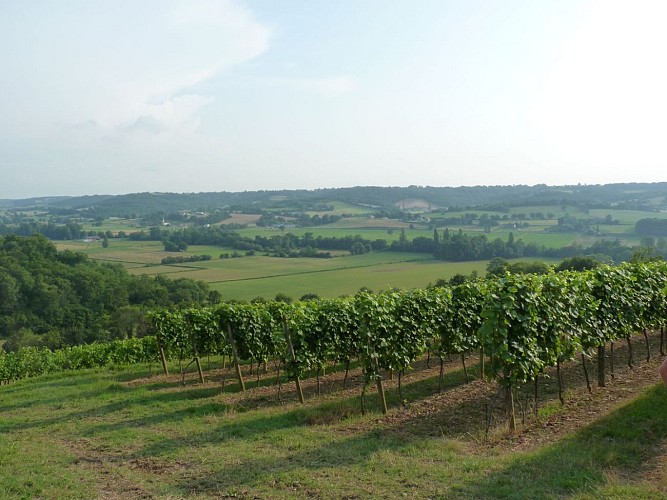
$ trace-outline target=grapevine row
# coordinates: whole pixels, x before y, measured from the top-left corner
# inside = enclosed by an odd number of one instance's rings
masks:
[[[222,304],[212,308],[154,313],[151,318],[161,349],[171,356],[198,358],[203,355],[221,354],[233,357],[237,364],[244,360],[262,364],[271,359],[279,361],[291,380],[299,381],[307,371],[320,372],[328,362],[345,362],[358,358],[365,377],[364,395],[368,384],[377,382],[382,406],[386,412],[382,386],[383,374],[403,371],[427,352],[443,357],[477,350],[488,359],[491,373],[500,385],[507,388],[509,397],[513,388],[535,380],[549,369],[573,358],[581,351],[587,355],[595,348],[602,352],[608,343],[628,338],[635,333],[659,327],[667,322],[665,291],[667,287],[667,265],[663,262],[643,264],[624,264],[617,267],[603,266],[591,271],[554,273],[543,275],[508,275],[493,280],[468,282],[455,287],[374,294],[362,291],[353,297],[293,303],[272,302],[265,304]],[[604,371],[598,378],[604,384]],[[241,386],[243,381],[237,369]]]
[[[147,362],[155,362],[158,358],[158,350],[156,338],[152,336],[147,337],[117,340],[106,343],[98,343],[68,347],[52,351],[45,347],[25,347],[16,352],[10,352],[5,354],[0,351],[0,381],[7,382],[44,374],[73,370],[102,367],[112,364],[125,365]]]
[[[629,338],[635,333],[655,329],[667,323],[667,263],[655,263],[599,267],[592,271],[552,273],[545,275],[506,275],[500,278],[467,282],[456,287],[381,293],[360,292],[353,297],[292,303],[272,302],[264,304],[226,303],[207,308],[156,311],[149,316],[155,337],[76,347],[53,352],[43,349],[30,348],[0,357],[0,379],[9,380],[67,369],[157,360],[159,354],[167,371],[166,358],[192,359],[196,362],[203,382],[200,357],[210,355],[223,355],[233,359],[241,389],[244,385],[239,364],[243,362],[262,364],[272,361],[297,385],[299,397],[303,400],[299,381],[309,372],[320,373],[330,362],[343,363],[349,368],[351,360],[358,360],[365,378],[362,396],[371,382],[377,384],[383,410],[387,408],[382,383],[387,373],[398,372],[400,388],[400,375],[427,352],[439,356],[442,376],[444,358],[458,354],[465,363],[465,354],[479,349],[482,362],[498,383],[506,388],[510,407],[512,389],[538,379],[544,373],[581,353],[584,361],[593,350],[598,350],[598,385],[605,385],[604,350],[609,343]]]

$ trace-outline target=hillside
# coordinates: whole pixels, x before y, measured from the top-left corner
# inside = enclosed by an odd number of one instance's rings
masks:
[[[437,187],[425,186],[393,187],[360,187],[307,190],[189,193],[137,193],[122,195],[102,195],[75,197],[57,197],[20,200],[0,200],[0,208],[12,209],[65,210],[84,211],[89,215],[109,217],[141,216],[149,213],[188,210],[209,210],[223,207],[264,209],[270,208],[314,209],[319,206],[337,202],[348,203],[372,209],[392,209],[405,200],[419,201],[419,207],[444,208],[456,208],[492,206],[510,207],[514,206],[560,204],[579,205],[591,208],[619,208],[666,209],[667,183],[629,183],[625,184],[559,186],[538,185]]]
[[[423,360],[403,379],[407,408],[397,403],[395,382],[388,382],[392,408],[386,417],[379,413],[372,393],[370,413],[360,415],[358,403],[360,374],[354,371],[346,389],[342,389],[341,372],[329,372],[322,380],[322,396],[317,396],[313,378],[305,383],[306,404],[297,403],[292,384],[284,385],[280,395],[272,384],[273,374],[260,375],[260,388],[251,387],[246,393],[238,393],[229,373],[215,359],[202,385],[191,372],[182,387],[179,376],[155,376],[156,367],[112,368],[48,376],[0,387],[0,466],[0,497],[5,498],[270,498],[610,498],[663,498],[667,492],[667,419],[667,398],[664,387],[656,385],[658,357],[629,369],[624,365],[628,351],[618,345],[615,352],[616,376],[604,389],[594,387],[590,395],[586,390],[580,363],[575,362],[563,367],[567,389],[565,406],[559,404],[554,384],[546,381],[541,387],[537,419],[528,412],[515,435],[507,435],[498,387],[475,379],[466,385],[460,363],[447,361],[445,390],[437,394],[437,367],[427,368]],[[528,387],[517,398],[523,404],[531,399],[532,388]],[[485,430],[489,411],[492,425]]]

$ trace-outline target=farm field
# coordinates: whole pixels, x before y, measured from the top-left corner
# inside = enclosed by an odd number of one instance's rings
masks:
[[[259,215],[234,213],[222,223],[248,224],[248,228],[238,230],[240,234],[251,237],[256,235],[269,236],[289,232],[301,236],[309,231],[316,236],[340,237],[358,233],[368,239],[385,239],[390,242],[398,239],[400,229],[404,229],[409,239],[419,236],[431,237],[432,231],[424,223],[414,223],[412,230],[409,223],[398,220],[369,216],[369,208],[338,202],[332,202],[333,210],[316,212],[308,210],[307,215],[338,215],[345,214],[349,216],[329,225],[300,228],[289,228],[284,231],[279,229],[254,227]],[[522,234],[529,233],[541,234],[544,239],[535,235],[537,243],[548,245],[552,242],[543,230],[557,224],[557,218],[568,215],[580,219],[603,219],[608,215],[621,224],[600,224],[599,228],[603,236],[630,236],[637,221],[644,218],[666,218],[667,213],[650,211],[611,209],[584,209],[574,206],[545,205],[512,207],[505,212],[497,212],[486,210],[464,210],[424,215],[434,220],[461,216],[471,212],[479,217],[483,215],[504,217],[524,214],[529,226],[521,229]],[[124,219],[115,217],[104,221],[101,225],[84,224],[84,230],[89,231],[133,232],[140,230],[140,221],[133,219]],[[449,229],[456,231],[460,227],[467,232],[480,232],[482,228],[477,224],[466,226],[453,226]],[[488,237],[504,236],[510,231],[496,226]],[[530,214],[540,213],[551,218],[543,220],[530,218]],[[573,232],[572,239],[582,238]],[[500,224],[506,224],[508,220],[500,220]]]
[[[441,278],[448,279],[458,273],[469,275],[474,270],[482,277],[485,273],[488,261],[481,261],[458,263],[448,263],[430,259],[380,264],[354,268],[354,267],[315,272],[299,272],[289,275],[221,282],[210,282],[210,287],[220,292],[224,299],[233,299],[248,300],[260,296],[271,299],[278,291],[297,298],[307,293],[315,293],[322,297],[335,297],[343,295],[351,295],[363,287],[378,291],[394,288],[402,289],[423,288]]]
[[[326,204],[331,206],[334,209],[326,211],[305,211],[309,215],[318,215],[322,216],[327,214],[332,215],[341,215],[345,214],[350,215],[359,215],[368,213],[373,211],[373,207],[366,207],[350,203],[334,201]]]
[[[169,256],[169,253],[164,251],[164,247],[160,242],[146,241],[131,241],[123,239],[116,239],[111,240],[108,248],[104,248],[100,241],[82,242],[84,241],[55,241],[54,243],[58,250],[69,250],[86,254],[90,257],[97,260],[121,264],[128,268],[132,268],[159,264],[162,258]]]
[[[58,248],[84,252],[97,260],[120,263],[134,274],[163,274],[174,278],[185,277],[205,281],[225,299],[251,299],[259,296],[269,298],[280,292],[296,297],[309,293],[330,297],[354,293],[362,287],[378,290],[424,287],[440,278],[447,279],[458,273],[469,274],[474,271],[483,276],[487,262],[450,263],[432,260],[427,254],[384,252],[352,257],[344,251],[333,251],[334,259],[299,258],[295,259],[276,258],[259,255],[234,259],[217,259],[221,253],[232,253],[233,249],[211,246],[191,246],[180,256],[211,255],[211,261],[161,266],[161,259],[175,255],[164,251],[161,242],[136,242],[111,238],[109,248],[103,248],[99,242],[86,243],[79,241],[57,242]],[[509,214],[547,213],[553,218],[546,220],[527,219],[528,226],[512,228],[497,226],[484,235],[490,240],[499,238],[506,242],[511,232],[515,239],[552,248],[564,247],[575,243],[584,246],[592,245],[602,237],[631,245],[640,244],[640,238],[632,234],[635,222],[642,218],[667,216],[656,212],[606,209],[585,210],[570,206],[537,206],[511,207]],[[325,226],[285,229],[256,227],[251,225],[258,215],[232,214],[236,223],[251,223],[249,227],[237,231],[240,235],[270,237],[290,233],[300,236],[310,233],[315,236],[340,238],[358,234],[368,240],[382,239],[397,242],[403,230],[408,240],[418,237],[432,238],[433,230],[419,224],[410,224],[396,220],[363,216],[346,218]],[[587,235],[569,232],[562,233],[546,232],[548,228],[557,224],[556,217],[572,215],[578,218],[603,218],[610,216],[620,224],[598,224],[601,235]],[[97,230],[127,230],[138,221],[113,218],[104,222]],[[331,214],[349,213],[361,214],[366,208],[335,201]],[[483,211],[436,213],[433,217],[456,217],[464,213],[507,215],[507,213]],[[484,234],[480,225],[460,226],[460,229],[469,234]],[[453,226],[450,231],[458,231],[459,226]]]
[[[559,404],[554,378],[541,382],[537,418],[528,411],[520,414],[517,433],[508,436],[499,386],[477,379],[479,368],[472,357],[467,364],[472,380],[466,384],[460,361],[446,362],[443,391],[438,392],[438,368],[421,360],[402,380],[406,407],[399,403],[396,382],[386,381],[390,409],[387,415],[380,414],[375,391],[370,391],[366,415],[360,412],[361,373],[354,368],[344,389],[341,370],[329,370],[322,378],[322,394],[318,396],[313,378],[304,381],[306,404],[297,403],[293,383],[284,383],[279,396],[273,373],[260,374],[259,387],[244,365],[249,390],[240,393],[231,373],[214,358],[210,368],[204,359],[206,383],[200,384],[191,370],[182,386],[180,375],[157,375],[157,366],[114,367],[42,376],[0,387],[0,496],[4,498],[82,499],[91,498],[413,498],[664,498],[667,493],[667,394],[657,382],[657,337],[652,336],[653,359],[637,363],[631,371],[624,364],[628,349],[619,345],[615,351],[616,378],[605,388],[586,389],[580,362],[564,364],[565,405]],[[517,402],[527,406],[533,387],[527,387],[517,395]],[[171,373],[178,373],[178,365],[171,363]],[[639,349],[641,337],[632,340]]]
[[[353,236],[357,234],[368,240],[383,239],[389,242],[398,241],[400,234],[400,229],[403,228],[408,239],[412,239],[418,236],[432,237],[433,233],[433,229],[409,229],[408,224],[402,225],[402,223],[395,221],[391,221],[394,225],[385,227],[379,227],[380,224],[371,225],[371,219],[362,219],[368,222],[360,223],[351,220],[348,225],[336,223],[334,223],[323,226],[300,228],[292,228],[284,230],[273,228],[250,227],[238,230],[237,232],[242,235],[248,237],[253,237],[257,235],[270,238],[272,236],[290,233],[298,236],[302,236],[307,233],[312,233],[314,237],[333,237],[340,238],[348,236]]]
[[[113,234],[123,230],[126,233],[136,232],[142,229],[140,225],[141,220],[112,217],[112,218],[106,220],[99,225],[95,225],[90,223],[86,223],[82,224],[85,231],[111,231]]]
[[[560,247],[569,245],[574,242],[589,244],[599,240],[600,236],[586,235],[568,232],[564,233],[546,233],[545,229],[555,225],[556,221],[538,221],[529,221],[530,226],[525,228],[513,229],[498,227],[492,228],[490,233],[484,233],[482,228],[478,225],[464,226],[457,226],[449,228],[450,232],[456,232],[460,229],[469,234],[485,234],[490,241],[496,238],[507,240],[511,231],[516,239],[521,239],[527,243],[534,243],[548,247]],[[271,228],[259,228],[255,227],[242,229],[237,231],[241,235],[248,237],[260,236],[267,237],[289,233],[300,236],[310,232],[315,237],[335,237],[339,238],[358,234],[367,240],[383,239],[389,242],[398,241],[401,233],[400,229],[396,227],[388,229],[368,228],[357,227],[353,228],[335,227],[331,224],[326,226],[307,228],[296,228],[283,231]],[[608,233],[611,239],[620,238],[625,241],[638,241],[640,238],[624,234],[633,230],[635,226],[619,225],[600,225],[600,231],[604,234]],[[433,229],[404,228],[406,237],[410,240],[420,236],[429,238],[433,236]],[[438,230],[443,233],[444,228]]]
[[[394,252],[379,252],[355,256],[349,255],[329,259],[309,258],[282,258],[257,255],[232,259],[218,259],[217,255],[223,251],[220,247],[202,246],[191,246],[183,255],[212,255],[212,260],[200,262],[169,265],[160,265],[161,258],[174,255],[163,250],[163,246],[158,242],[129,242],[112,240],[108,249],[103,249],[100,243],[58,242],[57,247],[87,253],[91,258],[123,264],[131,273],[153,275],[162,274],[172,278],[190,278],[207,282],[212,289],[219,291],[223,299],[249,300],[258,297],[271,298],[280,292],[296,298],[308,293],[315,293],[322,297],[334,297],[353,294],[364,286],[378,292],[390,288],[407,289],[425,287],[439,279],[448,279],[458,273],[468,275],[474,271],[483,277],[488,261],[460,262],[454,263],[435,260],[426,254]]]

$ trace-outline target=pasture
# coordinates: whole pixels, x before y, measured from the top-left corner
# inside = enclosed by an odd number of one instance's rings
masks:
[[[353,294],[364,286],[376,291],[392,288],[407,289],[428,286],[440,278],[447,279],[458,273],[467,274],[476,271],[480,276],[484,275],[487,261],[452,263],[434,260],[427,254],[395,252],[378,252],[355,256],[349,255],[329,259],[311,258],[282,258],[259,255],[228,259],[217,258],[220,253],[231,250],[210,246],[192,246],[179,255],[213,255],[211,261],[166,265],[160,265],[161,259],[175,254],[163,251],[163,246],[158,242],[132,242],[113,239],[105,250],[99,242],[88,243],[78,242],[58,242],[56,247],[87,253],[92,259],[123,264],[132,274],[163,275],[173,278],[185,277],[207,282],[212,289],[219,291],[224,299],[249,300],[256,297],[271,298],[281,292],[296,298],[308,293],[316,293],[324,298]]]
[[[161,242],[136,242],[113,238],[106,249],[98,242],[85,243],[78,241],[57,242],[57,248],[83,252],[100,261],[119,263],[135,274],[163,274],[174,278],[184,277],[205,281],[226,299],[251,299],[259,296],[269,298],[280,292],[296,297],[309,293],[330,297],[354,293],[362,287],[378,290],[393,288],[406,289],[426,286],[440,278],[447,279],[456,274],[484,273],[487,262],[450,263],[432,260],[427,254],[382,252],[352,257],[344,251],[334,251],[332,259],[297,258],[289,259],[259,255],[230,259],[218,259],[221,253],[232,253],[233,249],[214,246],[191,246],[182,255],[211,255],[211,261],[161,266],[161,259],[175,255],[164,251]],[[551,248],[564,247],[576,243],[587,247],[602,238],[619,239],[625,244],[638,245],[641,239],[633,234],[635,222],[642,218],[667,216],[656,212],[607,209],[586,210],[571,206],[544,205],[538,206],[512,207],[508,212],[470,211],[480,216],[484,214],[495,215],[542,213],[552,218],[545,220],[527,219],[528,226],[520,227],[521,221],[501,221],[486,234],[478,224],[449,227],[450,232],[461,230],[470,234],[484,234],[490,240],[499,238],[506,242],[511,232],[515,239]],[[257,227],[253,225],[258,215],[233,214],[233,222],[250,224],[237,232],[246,237],[262,236],[268,238],[289,233],[300,236],[310,233],[314,236],[341,238],[357,234],[367,240],[383,239],[389,243],[399,240],[402,230],[409,241],[417,237],[433,238],[433,231],[424,224],[410,224],[397,220],[371,217],[363,214],[366,208],[333,201],[333,210],[325,213],[355,215],[324,226],[282,229]],[[603,219],[609,215],[621,223],[596,225],[601,234],[589,235],[570,232],[547,232],[562,215],[573,215],[578,218]],[[114,218],[104,222],[97,230],[136,230],[137,221]],[[469,211],[429,214],[434,218],[457,216]],[[517,227],[503,227],[510,223],[517,223]]]

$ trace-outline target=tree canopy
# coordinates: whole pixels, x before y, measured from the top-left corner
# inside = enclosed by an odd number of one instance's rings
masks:
[[[21,339],[30,344],[40,343],[52,347],[130,336],[139,328],[143,310],[156,307],[204,305],[216,300],[216,294],[210,292],[207,284],[187,279],[172,280],[162,276],[152,277],[130,275],[122,266],[114,264],[100,264],[90,259],[86,255],[69,251],[58,251],[42,234],[25,237],[10,235],[0,238],[0,338],[8,339],[8,346],[22,343]]]

